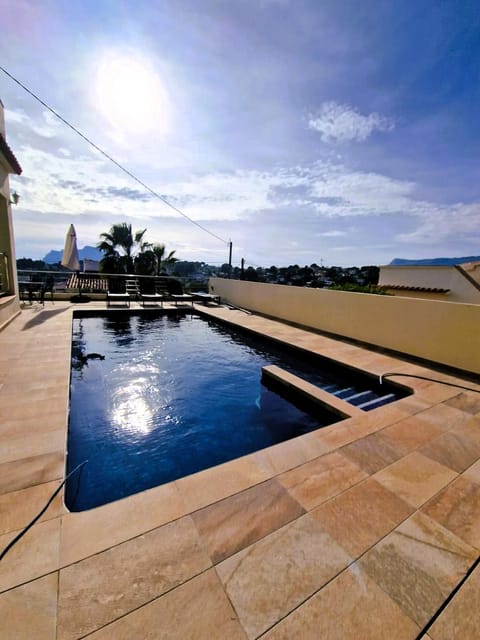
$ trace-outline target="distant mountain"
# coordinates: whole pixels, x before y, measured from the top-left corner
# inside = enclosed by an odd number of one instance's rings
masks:
[[[480,261],[480,256],[465,256],[467,257],[443,258],[426,259],[414,260],[396,258],[391,261],[390,266],[445,266]]]
[[[99,260],[104,256],[99,250],[92,246],[86,246],[82,249],[79,249],[79,259],[81,260],[86,259],[95,260]],[[61,261],[63,253],[63,251],[52,250],[48,253],[47,253],[43,259],[45,263],[51,264],[55,264]]]

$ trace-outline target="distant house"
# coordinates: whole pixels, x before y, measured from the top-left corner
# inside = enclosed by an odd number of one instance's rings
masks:
[[[378,284],[391,294],[399,296],[441,300],[453,302],[480,304],[480,261],[455,265],[417,266],[412,265],[404,266],[397,266],[389,265],[380,267],[379,280]]]
[[[22,170],[18,161],[6,141],[6,136],[3,105],[0,100],[0,329],[14,317],[20,311],[14,242],[11,203],[11,196],[9,186],[9,174],[21,174]]]
[[[100,264],[98,260],[94,260],[86,258],[84,258],[83,261],[83,271],[86,272],[98,272],[100,269]]]

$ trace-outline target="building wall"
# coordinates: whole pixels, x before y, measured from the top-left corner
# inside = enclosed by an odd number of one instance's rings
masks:
[[[463,302],[475,304],[480,304],[480,290],[473,285],[460,271],[453,266],[380,266],[379,286],[392,285],[399,285],[451,289],[449,294],[437,294],[426,292],[416,292],[392,290],[390,292],[397,296],[409,297],[440,298],[450,302]]]
[[[480,373],[480,305],[455,303],[307,288],[211,278],[210,291],[233,305],[298,324],[454,367],[471,372]]]
[[[15,250],[13,230],[12,212],[10,202],[10,195],[8,173],[2,154],[0,154],[0,259],[1,263],[0,267],[3,271],[2,276],[2,280],[7,280],[10,297],[0,297],[0,328],[20,311],[20,307],[18,293]],[[4,112],[3,105],[0,100],[0,132],[5,136],[5,131]]]

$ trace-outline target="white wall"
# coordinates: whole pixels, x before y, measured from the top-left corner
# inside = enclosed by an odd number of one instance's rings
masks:
[[[392,266],[388,265],[380,267],[379,286],[396,285],[450,289],[448,294],[441,294],[444,300],[450,302],[463,302],[475,304],[480,304],[480,290],[473,285],[460,271],[453,266]],[[418,297],[422,296],[429,300],[433,294],[419,292],[399,291],[391,290],[394,295],[406,297]]]

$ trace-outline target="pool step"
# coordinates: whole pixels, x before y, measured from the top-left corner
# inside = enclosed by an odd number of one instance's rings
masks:
[[[368,411],[379,407],[391,402],[395,399],[395,394],[391,393],[383,396],[380,396],[368,401],[358,405],[357,404],[358,408]]]
[[[347,397],[352,395],[356,393],[358,391],[353,387],[347,387],[333,392],[332,394],[341,399],[346,399]]]
[[[362,402],[364,404],[378,397],[376,395],[372,390],[367,390],[351,394],[353,395],[344,396],[343,399],[348,402],[358,407]]]
[[[339,390],[339,386],[336,384],[330,384],[332,385],[321,386],[322,389],[327,392],[333,394],[334,392]]]
[[[390,393],[380,396],[378,392],[371,389],[365,389],[361,390],[357,387],[351,386],[346,387],[337,383],[333,383],[320,386],[322,390],[364,411],[369,411],[394,401],[396,397],[395,393]],[[310,380],[311,384],[315,384],[315,380]]]
[[[333,384],[322,387],[323,390],[350,404],[355,406],[365,411],[369,411],[395,400],[395,394],[391,393],[381,396],[380,396],[374,391],[370,389],[360,391],[355,387],[342,387],[336,384]]]

